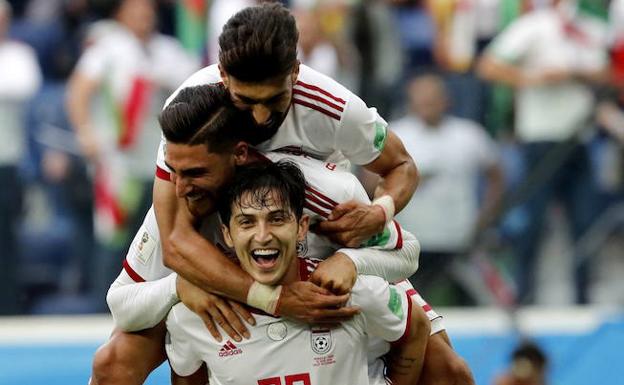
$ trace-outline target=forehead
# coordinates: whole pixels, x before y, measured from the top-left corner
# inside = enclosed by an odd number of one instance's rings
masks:
[[[209,152],[207,147],[202,144],[196,145],[174,144],[176,143],[167,142],[165,150],[165,158],[166,162],[175,168],[195,168],[199,167],[206,168],[210,168],[220,164],[219,160],[222,156],[216,153]]]
[[[275,211],[279,211],[290,212],[291,210],[288,204],[285,200],[280,192],[274,189],[257,189],[259,190],[248,191],[244,192],[239,198],[234,200],[232,207],[244,214],[256,214],[267,213]]]
[[[290,83],[290,75],[289,75],[272,78],[261,82],[244,82],[230,76],[229,79],[230,79],[228,87],[231,94],[256,98],[260,99],[271,98],[271,97],[288,90]]]

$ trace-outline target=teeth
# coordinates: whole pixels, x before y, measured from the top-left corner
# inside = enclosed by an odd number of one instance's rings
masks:
[[[256,256],[272,256],[278,253],[279,253],[279,251],[275,249],[257,249],[253,251],[253,254]]]

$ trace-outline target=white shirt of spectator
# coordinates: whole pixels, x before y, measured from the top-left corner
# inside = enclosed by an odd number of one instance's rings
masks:
[[[378,157],[385,143],[387,124],[379,115],[375,108],[368,108],[360,98],[332,79],[304,65],[300,65],[299,77],[294,87],[293,101],[284,121],[275,135],[257,147],[264,152],[287,147],[291,150],[305,153],[319,159],[346,167],[345,158],[355,164],[362,165],[370,163]],[[217,64],[213,64],[197,72],[184,82],[166,102],[170,102],[181,89],[191,86],[216,83],[221,81]],[[164,159],[164,148],[165,142],[161,139],[157,162],[159,168],[168,172]]]
[[[367,356],[369,337],[377,337],[389,341],[398,341],[407,332],[411,309],[409,297],[402,289],[390,285],[380,277],[360,276],[351,292],[350,304],[361,307],[361,313],[334,328],[318,327],[264,315],[255,315],[256,325],[250,327],[251,338],[240,342],[228,340],[217,342],[207,331],[201,318],[181,304],[174,306],[166,319],[169,333],[166,349],[172,369],[181,376],[193,374],[204,362],[208,363],[209,383],[219,385],[233,383],[249,383],[265,385],[290,384],[314,385],[329,384],[365,384],[386,385],[382,370],[369,377]],[[300,259],[302,275],[307,269],[306,265],[312,260]]]
[[[0,138],[0,165],[15,165],[23,158],[26,138],[24,123],[24,107],[27,101],[34,96],[41,83],[42,77],[34,50],[28,46],[18,42],[3,40],[0,44],[0,115],[1,119]]]
[[[512,24],[495,39],[490,48],[491,53],[501,60],[518,65],[529,74],[549,70],[595,70],[603,68],[607,64],[606,41],[606,23],[588,18],[580,20],[575,23],[585,37],[580,39],[570,37],[565,31],[563,19],[556,9],[549,8],[528,13]],[[516,133],[522,141],[559,141],[567,139],[585,124],[592,111],[594,99],[590,88],[579,82],[571,80],[561,83],[541,86],[527,87],[517,90],[516,115]]]
[[[153,154],[159,143],[160,129],[157,118],[164,100],[169,92],[173,89],[199,66],[198,60],[190,56],[175,39],[156,33],[144,44],[136,36],[123,27],[111,28],[107,35],[101,37],[85,50],[77,66],[77,71],[88,78],[102,83],[102,91],[93,104],[94,127],[106,154],[117,154],[123,158],[122,162],[130,175],[146,179],[153,177]],[[132,83],[136,77],[141,77],[148,81],[150,89],[149,106],[143,115],[144,120],[134,147],[120,153],[117,148],[117,124],[110,108],[110,98],[118,105],[122,105],[131,91]]]
[[[402,141],[406,149],[418,165],[421,179],[418,191],[403,210],[396,217],[405,227],[418,236],[422,249],[426,251],[451,252],[465,251],[478,215],[478,201],[477,194],[479,173],[497,162],[498,157],[495,145],[483,128],[469,120],[452,117],[445,117],[438,128],[427,127],[419,118],[407,116],[390,124],[393,131]]]

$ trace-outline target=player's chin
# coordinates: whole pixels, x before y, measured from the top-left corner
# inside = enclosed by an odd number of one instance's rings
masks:
[[[200,217],[208,215],[215,211],[215,207],[213,203],[210,199],[204,199],[202,200],[187,200],[187,206],[191,214],[195,217]]]

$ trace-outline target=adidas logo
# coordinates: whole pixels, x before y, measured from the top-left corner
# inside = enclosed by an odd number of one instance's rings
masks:
[[[228,340],[222,347],[219,352],[219,357],[234,356],[232,355],[242,354],[242,349],[238,348],[229,340]]]

